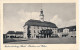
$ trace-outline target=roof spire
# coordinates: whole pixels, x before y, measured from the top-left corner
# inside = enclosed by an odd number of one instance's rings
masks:
[[[43,10],[41,8],[40,15],[40,19],[43,23],[44,21],[44,17]]]

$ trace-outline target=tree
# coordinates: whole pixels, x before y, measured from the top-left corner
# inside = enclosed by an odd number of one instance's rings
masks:
[[[48,38],[48,34],[50,38],[52,33],[53,33],[51,29],[47,29],[45,30],[41,30],[40,33],[42,35],[44,35],[44,39],[47,35]]]
[[[29,39],[31,37],[30,30],[30,26],[28,26],[27,30],[27,32],[28,30],[27,35]]]

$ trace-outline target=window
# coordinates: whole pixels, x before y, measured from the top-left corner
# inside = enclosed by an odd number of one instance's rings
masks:
[[[39,25],[38,28],[39,30]]]
[[[53,29],[54,31],[54,28]]]
[[[46,29],[46,27],[43,28]]]
[[[34,34],[34,38],[36,35],[37,34]]]
[[[34,32],[35,34],[35,29]]]
[[[56,31],[55,32],[56,34]]]
[[[25,30],[25,27],[24,28]]]
[[[40,28],[43,29],[43,27]]]
[[[35,25],[34,28],[35,30]]]
[[[39,34],[39,29],[38,32]]]
[[[33,36],[32,37],[33,39]]]

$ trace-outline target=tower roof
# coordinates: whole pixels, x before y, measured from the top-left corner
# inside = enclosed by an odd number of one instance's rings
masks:
[[[44,16],[43,11],[41,8],[40,15],[40,16]]]

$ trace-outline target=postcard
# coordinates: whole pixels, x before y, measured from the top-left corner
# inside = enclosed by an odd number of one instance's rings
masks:
[[[1,50],[11,50],[11,49],[15,50],[19,49],[17,50],[22,50],[22,49],[26,50],[30,49],[28,50],[34,50],[32,49],[37,50],[37,49],[42,50],[78,50],[79,40],[79,26],[78,19],[79,21],[78,10],[78,0],[57,0],[59,1],[51,0],[38,0],[40,1],[34,0],[35,1],[31,0],[18,0],[20,1],[12,0],[3,0],[1,3]]]

